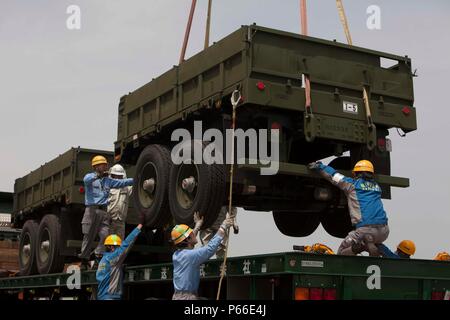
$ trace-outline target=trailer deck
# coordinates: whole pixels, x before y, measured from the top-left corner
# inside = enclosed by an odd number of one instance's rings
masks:
[[[294,252],[279,253],[228,258],[226,272],[222,298],[231,299],[261,299],[265,300],[278,299],[287,300],[332,299],[387,299],[442,300],[450,295],[450,263],[430,260],[377,258],[361,256],[352,257],[333,255],[323,255]],[[73,283],[73,274],[65,273],[34,276],[14,277],[0,279],[0,296],[11,295],[31,299],[37,298],[74,297],[81,299],[89,296],[96,286],[95,270],[80,273],[80,289],[69,290],[66,283]],[[173,292],[172,281],[172,263],[126,266],[124,277],[124,299],[170,299]],[[201,266],[201,280],[199,296],[214,300],[220,274],[222,260],[213,259]],[[380,276],[378,289],[376,279],[377,271]]]

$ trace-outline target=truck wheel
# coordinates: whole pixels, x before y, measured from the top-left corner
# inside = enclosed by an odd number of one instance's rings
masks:
[[[35,256],[35,250],[37,239],[38,227],[38,223],[34,220],[27,220],[23,226],[20,237],[19,246],[19,266],[21,275],[29,275],[36,274],[37,272]]]
[[[136,176],[134,180],[133,193],[133,198],[134,206],[138,212],[142,212],[145,216],[146,220],[146,226],[154,228],[162,227],[170,218],[168,199],[167,200],[169,174],[172,163],[169,150],[164,146],[155,144],[147,146],[140,155],[136,167]],[[144,181],[150,181],[150,184],[144,185]]]
[[[204,219],[203,228],[207,228],[215,222],[225,199],[226,193],[225,168],[223,164],[212,163],[203,158],[201,164],[194,164],[194,158],[192,153],[186,162],[178,165],[173,165],[170,175],[169,196],[169,200],[171,212],[176,223],[182,223],[192,225],[194,212],[198,211],[203,215]],[[196,140],[188,142],[193,150],[202,150],[202,155],[205,148],[209,144]],[[207,156],[206,152],[203,157]],[[207,164],[203,162],[211,163]]]
[[[44,216],[39,226],[36,249],[36,260],[37,268],[40,274],[46,274],[62,272],[64,265],[64,257],[60,254],[61,226],[58,215],[49,214]]]
[[[341,238],[345,238],[348,234],[353,228],[349,214],[348,207],[342,208],[330,209],[322,216],[321,221],[323,227],[328,233],[334,237]]]
[[[296,237],[303,237],[307,236],[311,234],[316,230],[320,223],[320,217],[318,213],[309,213],[291,212],[287,212],[273,211],[273,217],[276,225],[280,232],[287,236]]]

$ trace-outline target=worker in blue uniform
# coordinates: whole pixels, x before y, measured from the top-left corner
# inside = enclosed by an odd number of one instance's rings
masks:
[[[381,244],[377,246],[381,256],[389,258],[405,259],[409,259],[415,253],[416,249],[415,243],[411,240],[404,240],[399,243],[395,252],[392,252],[388,247],[383,244]]]
[[[96,278],[98,283],[97,296],[97,300],[121,300],[122,296],[123,278],[123,263],[137,237],[140,233],[143,225],[139,224],[126,238],[123,242],[117,234],[110,235],[106,238],[104,243],[105,247],[105,251],[99,264],[96,274]]]
[[[361,160],[356,163],[353,170],[353,178],[347,177],[337,172],[334,168],[325,165],[320,162],[313,162],[308,165],[308,169],[318,171],[321,176],[342,190],[346,194],[352,224],[356,229],[351,231],[339,247],[337,254],[346,255],[355,255],[364,251],[368,251],[371,256],[379,256],[379,252],[377,246],[385,241],[389,234],[388,219],[381,200],[381,188],[374,179],[374,168],[372,163],[367,160]]]
[[[195,226],[193,230],[187,225],[183,224],[177,225],[172,229],[171,236],[172,242],[176,250],[173,255],[173,281],[174,289],[173,300],[198,300],[198,289],[200,281],[200,265],[204,263],[216,253],[224,237],[228,232],[230,227],[234,225],[234,215],[227,214],[214,237],[209,241],[207,245],[199,248],[194,248],[197,243],[196,236],[203,223],[203,219],[196,213],[194,217]]]
[[[110,189],[115,188],[120,189],[133,184],[133,179],[113,179],[109,177],[108,164],[106,157],[99,155],[92,158],[92,165],[94,172],[86,174],[84,178],[85,196],[85,211],[81,222],[83,235],[82,248],[79,257],[85,261],[90,259],[92,252],[92,245],[97,235],[99,236],[99,243],[94,251],[98,263],[104,250],[103,242],[109,233],[109,217],[107,213],[108,198]]]

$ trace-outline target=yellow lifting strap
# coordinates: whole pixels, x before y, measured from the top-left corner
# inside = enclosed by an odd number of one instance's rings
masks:
[[[345,13],[345,12],[342,1],[340,0],[336,0],[336,3],[340,18],[341,22],[343,26],[347,41],[349,45],[352,45],[352,39],[351,37],[347,19]]]

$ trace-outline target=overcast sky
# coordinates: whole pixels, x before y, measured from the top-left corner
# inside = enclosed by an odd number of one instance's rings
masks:
[[[13,191],[13,181],[73,146],[112,150],[116,135],[117,107],[120,96],[134,90],[178,63],[179,54],[190,5],[190,0],[34,0],[0,0],[0,149],[1,155],[0,178],[0,191]],[[401,139],[393,129],[390,136],[393,142],[392,175],[411,178],[411,188],[393,190],[393,199],[384,202],[390,221],[391,235],[385,243],[393,249],[401,239],[413,239],[417,246],[416,258],[432,258],[440,250],[450,251],[450,172],[448,168],[450,157],[448,137],[450,111],[448,92],[448,76],[450,72],[450,1],[389,0],[344,0],[345,7],[353,39],[355,45],[411,57],[419,77],[414,79],[418,126],[418,130]],[[211,40],[215,42],[243,25],[252,23],[293,32],[299,32],[299,0],[213,0]],[[271,213],[240,212],[238,218],[242,233],[232,237],[230,250],[232,255],[261,253],[291,250],[293,244],[326,243],[336,250],[341,240],[330,236],[320,227],[312,236],[305,238],[291,238],[281,235],[274,225]],[[312,36],[345,42],[334,0],[309,0],[308,5],[309,31]],[[202,49],[207,0],[199,0],[187,53],[188,57]],[[81,10],[81,30],[68,30],[66,26],[67,15],[66,10],[69,5],[78,5]],[[378,5],[381,9],[381,30],[368,30],[366,8],[371,5]]]

